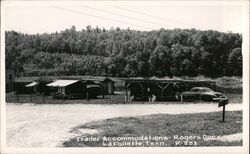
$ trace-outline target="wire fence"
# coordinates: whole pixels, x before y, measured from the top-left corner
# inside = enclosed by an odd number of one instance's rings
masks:
[[[6,93],[6,102],[11,103],[24,103],[45,104],[78,104],[76,103],[83,104],[128,104],[149,103],[163,103],[167,104],[174,103],[185,103],[189,101],[183,101],[170,97],[166,97],[162,98],[158,97],[159,98],[152,99],[152,97],[144,96],[143,98],[137,99],[129,99],[126,95],[125,91],[116,91],[114,95],[109,95],[99,96],[96,98],[92,98],[86,99],[88,98],[74,99],[65,99],[61,98],[61,99],[52,98],[52,96],[47,96],[40,94],[41,95],[29,94],[22,94]],[[229,103],[242,103],[242,94],[226,94],[226,96],[229,100]],[[192,102],[202,102],[199,100],[193,101],[192,99]]]

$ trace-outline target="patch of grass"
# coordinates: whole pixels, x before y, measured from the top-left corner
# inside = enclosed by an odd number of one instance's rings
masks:
[[[229,100],[229,104],[236,103],[242,103],[243,101],[243,95],[241,94],[225,94],[225,95],[228,99]]]
[[[233,134],[242,132],[242,111],[227,111],[226,114],[226,122],[221,123],[221,112],[200,113],[194,114],[183,114],[177,115],[161,114],[157,114],[145,116],[127,117],[121,117],[92,122],[73,128],[72,132],[81,129],[94,129],[99,130],[99,133],[92,135],[87,134],[83,134],[77,137],[74,137],[67,141],[64,141],[63,146],[66,147],[80,147],[84,146],[97,147],[103,147],[103,137],[128,137],[153,136],[162,136],[173,137],[166,141],[167,146],[177,146],[175,143],[174,135],[183,136],[198,136],[203,137],[203,135],[219,136]],[[213,141],[215,140],[206,141],[201,139],[199,140],[193,140],[197,142],[197,146],[238,146],[242,145],[242,141],[229,142]],[[85,138],[88,137],[93,137],[100,138],[100,140],[96,142],[85,142],[77,140],[80,138]]]

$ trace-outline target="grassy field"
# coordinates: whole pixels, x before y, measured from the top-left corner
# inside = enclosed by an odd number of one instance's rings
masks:
[[[94,147],[99,147],[106,146],[106,140],[102,137],[130,137],[151,136],[168,137],[168,139],[164,141],[164,146],[193,146],[196,144],[195,146],[242,146],[242,140],[239,141],[225,142],[217,140],[204,140],[203,135],[212,136],[219,136],[233,134],[242,132],[242,111],[231,111],[226,113],[226,121],[222,123],[221,120],[221,112],[200,113],[196,114],[182,114],[178,115],[158,114],[150,115],[146,116],[126,117],[121,117],[92,122],[74,128],[72,132],[76,131],[85,130],[96,130],[99,132],[91,135],[87,133],[83,133],[79,136],[74,137],[69,140],[63,142],[63,147],[83,147],[87,146]],[[90,141],[82,140],[80,139],[92,138],[99,138],[99,141]],[[195,138],[189,138],[189,140],[181,140],[182,135],[184,138],[188,136],[197,137]],[[156,140],[151,140],[153,144],[157,144]],[[152,146],[144,143],[142,146]],[[175,135],[178,135],[180,138],[177,139]],[[158,147],[160,145],[153,145]],[[105,145],[103,144],[105,141]]]

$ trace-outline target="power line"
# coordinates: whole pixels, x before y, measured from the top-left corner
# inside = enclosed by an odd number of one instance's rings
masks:
[[[150,27],[144,26],[130,23],[119,20],[108,18],[104,17],[91,14],[87,13],[74,10],[64,8],[55,6],[51,6],[51,7],[62,10],[75,13],[84,15],[93,17],[102,19],[111,21],[125,24],[134,26],[143,28],[151,30],[154,28]]]
[[[129,19],[141,21],[145,23],[149,23],[159,25],[165,26],[169,26],[170,25],[166,25],[161,23],[154,22],[147,20],[142,19],[129,16],[128,16],[121,14],[108,11],[95,8],[83,5],[82,4],[83,7],[97,11],[102,12],[108,13],[109,14],[116,15],[122,17],[129,18]]]
[[[122,10],[129,12],[137,13],[138,14],[151,17],[159,19],[165,21],[175,22],[176,23],[188,26],[190,26],[195,27],[192,25],[181,22],[166,18],[161,18],[163,17],[156,16],[149,14],[144,13],[132,10],[123,8],[118,6],[112,6],[112,7]]]

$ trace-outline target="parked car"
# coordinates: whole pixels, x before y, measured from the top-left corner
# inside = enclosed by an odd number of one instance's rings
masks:
[[[213,90],[207,87],[192,87],[190,91],[182,92],[182,96],[183,100],[194,100],[211,101],[217,101],[221,98],[222,99],[226,99],[226,98],[222,93],[213,91]]]

